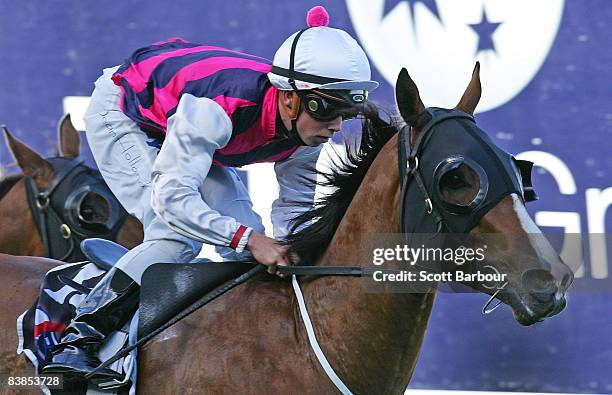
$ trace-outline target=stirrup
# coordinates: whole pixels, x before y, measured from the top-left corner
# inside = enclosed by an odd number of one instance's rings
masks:
[[[130,386],[131,382],[130,378],[126,375],[123,380],[111,379],[113,378],[107,379],[101,379],[103,378],[95,379],[90,380],[91,384],[98,388],[99,390],[103,391],[118,390]]]

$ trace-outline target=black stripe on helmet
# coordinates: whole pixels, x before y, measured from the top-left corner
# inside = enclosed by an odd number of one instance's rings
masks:
[[[299,72],[294,70],[292,74],[290,70],[276,66],[273,66],[271,70],[272,73],[285,77],[307,82],[319,84],[324,84],[349,81],[349,80],[318,76],[306,73]]]

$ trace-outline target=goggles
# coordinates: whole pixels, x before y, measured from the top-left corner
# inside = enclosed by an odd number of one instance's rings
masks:
[[[364,105],[367,100],[367,91],[352,91],[345,93],[338,93],[338,91],[327,93],[317,90],[312,90],[305,93],[298,91],[298,94],[303,104],[304,110],[314,119],[318,121],[331,121],[340,116],[344,120],[352,119],[363,113]]]

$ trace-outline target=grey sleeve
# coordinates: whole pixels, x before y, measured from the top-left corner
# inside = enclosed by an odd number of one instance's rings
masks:
[[[157,215],[175,231],[200,242],[222,246],[228,246],[241,225],[234,218],[222,215],[209,207],[198,190],[206,178],[211,167],[215,150],[224,147],[230,139],[232,131],[231,119],[217,103],[207,98],[199,98],[185,93],[181,98],[176,111],[168,120],[167,135],[153,167],[153,179],[151,204]],[[251,229],[246,229],[235,250],[240,252],[244,249]]]
[[[313,147],[303,146],[298,149],[288,158],[275,164],[274,168],[279,187],[279,197],[273,202],[271,215],[274,237],[279,239],[287,235],[291,226],[293,219],[301,213],[309,210],[313,207],[315,194],[315,184],[306,180],[316,180],[316,174],[311,171],[316,168],[317,162],[323,146]]]

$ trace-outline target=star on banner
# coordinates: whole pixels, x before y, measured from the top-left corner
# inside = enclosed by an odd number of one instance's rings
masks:
[[[412,25],[415,26],[415,7],[416,3],[420,3],[424,5],[441,23],[439,12],[437,5],[436,0],[384,0],[383,18],[401,2],[407,2],[410,8],[410,12],[412,20]]]
[[[493,35],[501,23],[491,23],[486,15],[486,11],[483,7],[482,17],[480,22],[476,24],[468,24],[474,31],[478,36],[478,47],[476,52],[476,56],[480,51],[493,50],[495,53],[496,51],[495,45],[493,41]]]

